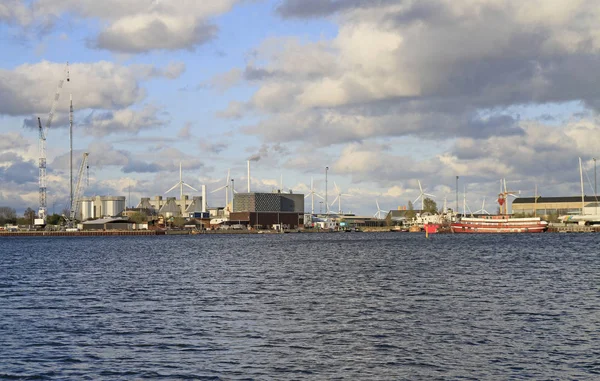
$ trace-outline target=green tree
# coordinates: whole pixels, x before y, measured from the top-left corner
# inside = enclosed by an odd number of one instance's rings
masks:
[[[174,217],[173,219],[172,226],[176,227],[181,228],[186,224],[186,219],[183,217]]]
[[[407,211],[405,214],[406,218],[408,219],[412,219],[416,217],[416,212],[415,214],[414,207],[412,201],[409,200],[408,202]]]
[[[423,212],[426,212],[432,214],[436,214],[437,212],[437,205],[435,201],[430,198],[426,198],[423,200],[424,208]]]
[[[142,223],[144,223],[148,221],[148,217],[146,213],[144,212],[137,212],[133,214],[132,214],[129,219],[133,222],[137,224]]]
[[[27,208],[25,211],[23,216],[26,221],[27,219],[27,224],[29,224],[33,225],[34,221],[36,215],[34,210],[30,208]]]
[[[1,207],[0,208],[0,226],[2,226],[8,224],[15,224],[17,219],[16,213],[15,209],[8,207],[3,207],[5,206]]]
[[[55,213],[47,217],[47,224],[52,225],[60,225],[62,217],[59,215]]]

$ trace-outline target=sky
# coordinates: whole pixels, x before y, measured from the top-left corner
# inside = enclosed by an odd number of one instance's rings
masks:
[[[83,195],[126,195],[128,206],[136,206],[141,197],[178,196],[179,191],[165,192],[179,181],[180,162],[185,182],[195,188],[208,187],[208,206],[224,206],[225,191],[211,192],[225,185],[228,169],[237,191],[247,191],[246,161],[251,160],[251,190],[269,192],[279,188],[309,195],[311,186],[330,203],[342,192],[341,211],[367,216],[393,209],[405,206],[420,195],[419,182],[440,206],[455,207],[457,175],[460,210],[465,198],[470,211],[485,209],[493,213],[502,178],[519,197],[546,196],[580,196],[579,156],[583,163],[585,195],[594,195],[595,156],[600,157],[600,4],[593,0],[204,0],[3,0],[0,4],[0,206],[11,206],[20,213],[28,207],[38,209],[38,116],[45,126],[58,84],[64,77],[68,61],[70,81],[64,83],[47,136],[48,212],[60,212],[67,204],[69,189],[69,94],[74,106],[74,173],[84,152],[89,152],[89,183]],[[315,212],[326,208],[317,198]],[[306,199],[305,210],[311,211],[311,198]],[[329,207],[338,212],[338,202]],[[201,194],[190,190],[189,197]]]

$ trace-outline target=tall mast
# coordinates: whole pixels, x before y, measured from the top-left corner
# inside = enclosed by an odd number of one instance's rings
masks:
[[[69,127],[70,149],[70,160],[69,164],[70,172],[70,205],[73,205],[73,109],[72,94],[70,94],[70,100],[69,123]]]
[[[46,172],[46,139],[48,130],[51,124],[65,79],[70,82],[69,73],[69,66],[67,61],[65,68],[65,75],[59,82],[54,97],[45,127],[42,127],[41,121],[38,117],[39,133],[39,201],[38,218],[35,222],[35,225],[46,225],[47,209],[47,195]]]
[[[183,196],[183,189],[182,170],[182,165],[180,160],[180,199],[182,203],[182,216],[185,212],[186,208],[186,203]]]
[[[583,180],[582,161],[580,156],[579,158],[579,165],[580,173],[581,193],[581,213],[583,216],[584,212],[584,203],[585,205],[584,198],[584,185]]]
[[[537,197],[538,199],[537,192],[537,184],[535,184],[535,190],[534,207],[534,216],[537,216]]]

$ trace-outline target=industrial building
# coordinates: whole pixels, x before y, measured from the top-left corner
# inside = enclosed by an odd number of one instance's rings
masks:
[[[596,209],[600,206],[598,200],[600,197],[592,196],[584,196],[583,201],[581,196],[567,197],[540,197],[527,197],[515,199],[512,204],[512,213],[518,215],[534,215],[541,216],[558,215],[556,216],[581,214],[588,215],[597,215]]]
[[[100,219],[83,222],[80,226],[81,226],[81,230],[87,231],[90,230],[101,230],[105,231],[110,230],[132,230],[133,224],[128,221],[120,218],[103,218],[105,219]]]
[[[304,194],[298,194],[277,192],[275,193],[238,193],[234,194],[233,207],[233,212],[287,212],[304,213]]]
[[[206,199],[200,196],[195,196],[190,200],[189,195],[183,195],[183,197],[178,200],[174,197],[163,198],[162,196],[156,196],[153,198],[141,198],[140,202],[136,208],[140,208],[148,210],[153,214],[162,215],[167,218],[172,217],[188,217],[193,216],[198,213],[207,212],[206,204],[202,201]]]
[[[126,196],[94,196],[92,197],[82,197],[79,202],[80,202],[79,214],[75,217],[81,221],[85,221],[91,219],[106,217],[112,217],[119,216],[125,210],[126,202]]]
[[[285,228],[295,229],[304,225],[304,194],[298,194],[277,192],[275,193],[238,193],[234,195],[232,210],[229,216],[230,224],[245,225],[258,228],[277,226]]]

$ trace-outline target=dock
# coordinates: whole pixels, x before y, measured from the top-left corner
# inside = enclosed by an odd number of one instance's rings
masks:
[[[600,225],[585,225],[569,224],[567,225],[553,225],[549,226],[547,232],[556,233],[596,233],[600,232]]]

